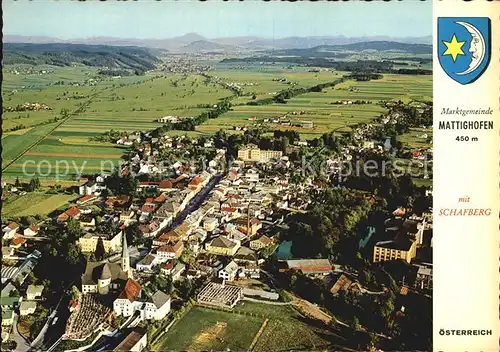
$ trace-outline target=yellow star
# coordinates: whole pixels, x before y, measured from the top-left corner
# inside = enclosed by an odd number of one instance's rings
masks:
[[[458,55],[465,55],[463,51],[462,52],[462,47],[465,43],[465,41],[459,42],[458,42],[456,37],[454,33],[450,42],[442,41],[446,46],[447,48],[443,55],[451,55],[454,62],[455,62]]]

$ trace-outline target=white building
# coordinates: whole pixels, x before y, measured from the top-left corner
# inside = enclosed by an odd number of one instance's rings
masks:
[[[16,233],[19,228],[19,226],[17,223],[13,222],[12,222],[5,226],[2,231],[3,233],[3,239],[12,239]]]
[[[29,285],[27,289],[27,300],[34,300],[37,298],[42,296],[42,294],[44,287],[43,285]]]
[[[233,261],[231,261],[225,268],[219,271],[218,276],[218,277],[223,279],[227,281],[232,281],[235,279],[238,269],[238,264]]]
[[[20,311],[20,315],[23,316],[29,315],[34,313],[36,309],[37,305],[37,303],[32,301],[25,301],[21,302],[19,310]]]
[[[170,311],[170,303],[171,301],[170,296],[161,291],[157,291],[148,299],[143,299],[141,296],[141,286],[136,282],[132,280],[129,280],[125,288],[114,302],[113,307],[115,314],[119,316],[122,315],[126,317],[132,316],[135,312],[139,312],[140,316],[142,320],[162,320]]]
[[[79,194],[82,195],[90,195],[94,194],[97,190],[97,184],[93,181],[87,181],[85,184],[79,187]]]

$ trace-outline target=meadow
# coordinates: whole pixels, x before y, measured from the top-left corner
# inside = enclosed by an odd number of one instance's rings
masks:
[[[8,195],[3,203],[2,209],[3,217],[7,218],[14,217],[40,215],[46,215],[72,201],[78,197],[77,195],[53,194],[48,194],[44,192],[30,192],[24,195]]]
[[[152,350],[161,351],[169,350],[182,351],[200,351],[215,350],[222,351],[227,349],[236,350],[247,350],[251,344],[254,337],[260,328],[264,320],[263,318],[253,317],[195,306],[163,336],[156,346],[153,346]]]
[[[245,312],[266,316],[269,320],[265,328],[254,347],[254,351],[260,352],[271,351],[296,350],[320,350],[327,349],[339,337],[334,333],[327,330],[324,326],[318,325],[303,316],[290,306],[272,306],[272,310],[269,305],[252,302],[242,302],[234,309]]]
[[[391,100],[432,100],[432,79],[428,76],[392,75],[384,75],[383,79],[364,82],[346,81],[334,87],[325,89],[321,92],[307,93],[292,98],[285,104],[273,104],[256,106],[242,105],[235,106],[228,112],[217,119],[210,120],[196,129],[201,132],[213,132],[220,129],[233,130],[236,126],[243,127],[261,126],[262,122],[256,122],[249,120],[254,117],[259,120],[287,115],[287,120],[294,124],[304,121],[311,121],[315,124],[313,128],[283,126],[275,124],[268,124],[271,129],[292,129],[298,131],[309,139],[317,137],[322,134],[334,130],[345,130],[348,126],[372,120],[384,113],[386,109],[381,106],[381,102]],[[340,100],[362,100],[369,103],[363,104],[332,104]],[[319,79],[316,84],[321,83]]]
[[[325,350],[334,346],[339,350],[345,350],[345,340],[338,331],[328,329],[318,321],[313,321],[303,316],[290,306],[271,306],[262,303],[242,301],[235,307],[233,312],[229,312],[195,306],[162,337],[153,350],[186,350],[190,351],[211,350],[248,350],[253,340],[256,339],[252,350],[257,352],[299,350]],[[257,333],[267,318],[266,326],[256,338]]]

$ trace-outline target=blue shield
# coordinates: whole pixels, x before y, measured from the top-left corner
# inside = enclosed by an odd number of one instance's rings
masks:
[[[441,66],[448,76],[457,82],[464,85],[471,83],[478,79],[487,68],[490,60],[491,46],[491,26],[490,19],[486,17],[438,17],[437,37],[438,41],[437,46],[439,62]]]

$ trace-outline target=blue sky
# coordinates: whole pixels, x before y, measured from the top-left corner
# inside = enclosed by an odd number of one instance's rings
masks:
[[[183,1],[128,1],[84,2],[40,1],[15,1],[9,0],[3,2],[4,35],[50,36],[65,39],[101,36],[128,38],[167,38],[195,32],[209,38],[241,36],[257,36],[269,38],[278,38],[292,36],[328,36],[343,35],[347,37],[384,35],[398,37],[432,35],[432,1],[344,2],[265,2],[261,1],[227,2],[209,0],[205,2]]]

